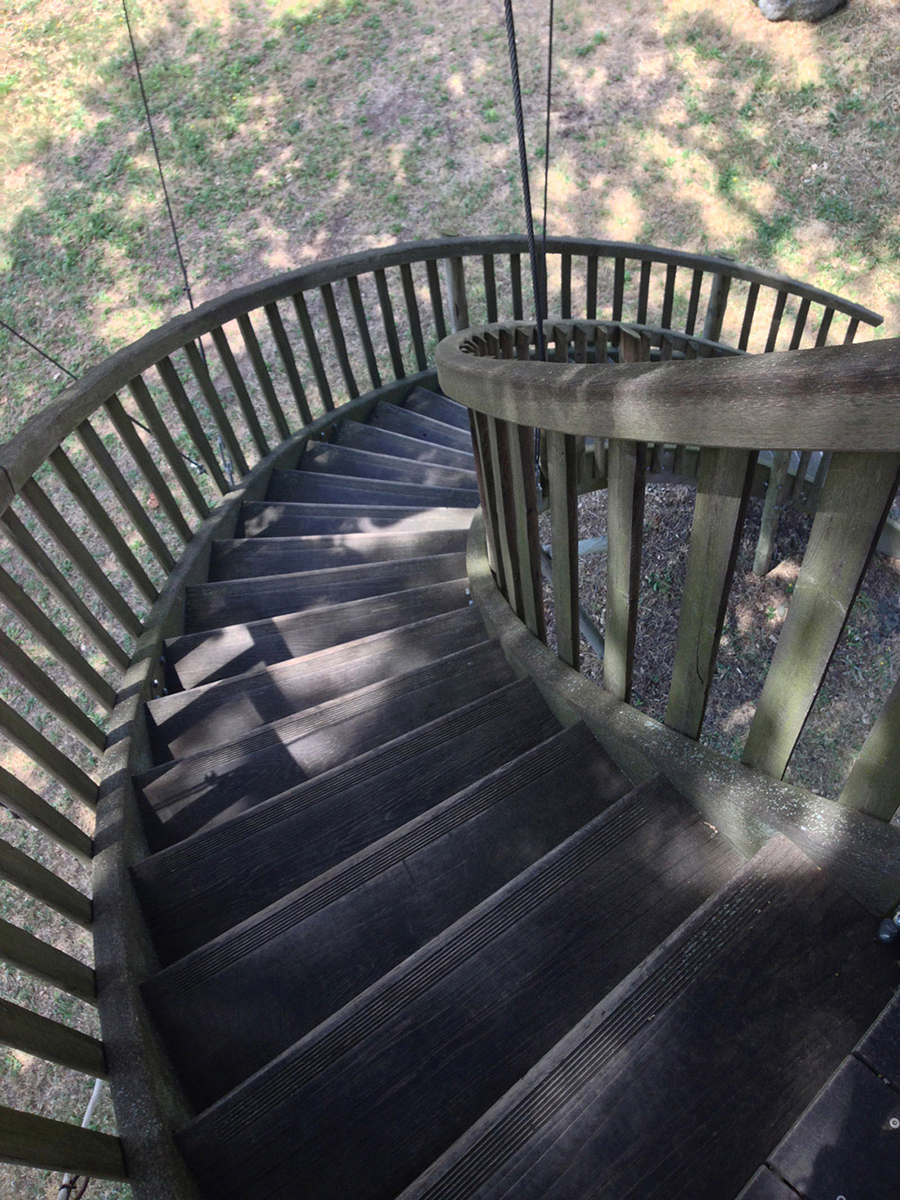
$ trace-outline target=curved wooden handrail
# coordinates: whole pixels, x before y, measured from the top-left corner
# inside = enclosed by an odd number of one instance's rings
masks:
[[[788,449],[812,445],[824,450],[900,450],[900,339],[766,355],[696,359],[691,362],[610,364],[524,361],[491,358],[478,352],[474,339],[532,325],[507,323],[481,327],[448,337],[439,345],[436,357],[440,386],[453,398],[484,415],[570,434],[718,447]]]

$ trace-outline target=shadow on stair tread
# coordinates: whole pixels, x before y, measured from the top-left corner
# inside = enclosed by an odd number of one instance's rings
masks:
[[[482,900],[547,853],[631,788],[583,726],[557,733],[372,844],[156,976],[145,987],[145,996],[181,1063],[189,1093],[201,1104],[233,1087]],[[236,1015],[252,1024],[238,1048],[230,1044]],[[221,1061],[222,1043],[231,1046],[227,1062]],[[268,980],[264,990],[257,987],[259,978]]]
[[[226,745],[154,768],[134,778],[150,849],[156,850],[217,823],[412,728],[497,688],[515,677],[496,641],[486,641],[254,730]]]
[[[463,1195],[471,1200],[552,1200],[642,1196],[646,1200],[730,1199],[736,1195],[872,1019],[896,983],[896,961],[875,940],[871,917],[784,838],[774,838],[721,892],[707,901],[403,1194],[402,1200],[442,1200]]]
[[[462,405],[434,391],[418,386],[411,391],[404,401],[404,407],[410,411],[419,412],[463,430],[469,431],[468,410]]]
[[[265,501],[244,501],[241,511],[241,530],[244,537],[297,536],[323,534],[359,534],[383,532],[415,532],[419,530],[450,529],[469,529],[473,515],[473,508],[418,507],[345,503],[328,505]]]
[[[348,419],[339,426],[334,439],[334,444],[406,458],[421,463],[431,463],[473,471],[475,467],[471,445],[466,449],[452,447],[407,434]]]
[[[171,690],[186,689],[265,667],[286,659],[308,654],[434,616],[469,606],[467,577],[461,576],[446,582],[418,586],[400,591],[305,610],[168,639],[164,644],[167,680]]]
[[[474,464],[463,468],[418,461],[405,457],[348,446],[340,442],[313,442],[308,445],[298,465],[299,471],[318,472],[356,478],[367,483],[378,480],[441,488],[476,489],[477,485]]]
[[[208,581],[213,582],[249,577],[310,571],[339,567],[463,552],[466,546],[467,529],[421,531],[410,533],[372,533],[331,537],[293,536],[258,538],[222,539],[212,542]]]
[[[409,558],[272,575],[211,582],[189,586],[185,595],[185,630],[189,633],[201,632],[231,624],[245,623],[313,608],[405,590],[409,588],[461,578],[465,573],[465,553],[457,551],[418,558]]]
[[[420,412],[393,404],[379,402],[368,418],[368,422],[371,427],[412,437],[434,444],[442,445],[468,453],[472,453],[472,441],[469,426],[450,425]]]
[[[418,509],[425,507],[450,507],[475,508],[479,502],[477,489],[456,487],[431,487],[420,484],[344,476],[317,471],[274,469],[266,496],[268,501],[328,504],[360,504],[405,506]]]
[[[133,869],[143,911],[163,963],[167,964],[200,946],[495,770],[557,732],[559,726],[530,681],[517,681],[261,804],[217,828],[185,840],[139,864]]]
[[[250,730],[431,661],[487,638],[484,623],[475,607],[466,607],[286,660],[259,669],[156,698],[146,704],[148,734],[157,765],[226,743]]]

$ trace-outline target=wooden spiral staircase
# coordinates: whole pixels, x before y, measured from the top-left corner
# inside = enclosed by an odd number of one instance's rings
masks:
[[[776,771],[725,763],[680,728],[696,709],[696,682],[677,695],[682,716],[659,726],[626,704],[634,647],[627,587],[619,642],[614,598],[607,615],[608,688],[602,693],[573,670],[578,621],[575,495],[591,481],[630,501],[631,541],[609,556],[612,576],[641,553],[634,509],[643,450],[626,428],[601,441],[581,419],[580,444],[547,396],[542,481],[549,486],[558,656],[543,640],[536,482],[529,461],[537,420],[529,391],[487,385],[507,408],[489,414],[466,373],[532,355],[513,325],[446,342],[441,378],[473,411],[440,393],[416,323],[420,373],[374,389],[288,435],[198,529],[139,635],[113,711],[99,796],[93,919],[104,1050],[119,1112],[122,1145],[95,1133],[49,1150],[51,1132],[5,1114],[4,1157],[132,1178],[137,1197],[526,1200],[893,1198],[900,1187],[900,1012],[896,948],[877,941],[878,919],[900,899],[900,832],[886,820],[781,784]],[[595,313],[549,332],[562,370],[608,362],[632,375],[719,366],[722,286],[710,298],[704,334],[665,332],[642,321],[626,327],[620,307],[601,331]],[[716,522],[696,514],[710,612],[718,612],[756,461],[733,447],[701,456],[699,491],[716,499]],[[177,335],[189,346],[209,328],[237,396],[242,378],[221,327],[237,317],[264,396],[276,394],[243,299]],[[454,326],[468,325],[459,246],[440,246],[426,261],[447,257]],[[664,471],[693,439],[649,429],[643,444]],[[261,296],[289,384],[295,381],[276,298]],[[323,302],[345,378],[351,362],[326,278]],[[315,376],[327,377],[305,307],[296,306]],[[885,521],[879,499],[859,540],[866,562]],[[55,1060],[86,1070],[86,1046],[60,1040]],[[697,648],[719,638],[714,626],[677,653],[709,676]],[[892,496],[898,469],[894,452],[883,473],[870,486]],[[199,387],[214,408],[219,394],[194,352]],[[134,360],[119,371],[150,413]],[[838,459],[821,506],[844,477]],[[158,344],[147,361],[171,363]]]

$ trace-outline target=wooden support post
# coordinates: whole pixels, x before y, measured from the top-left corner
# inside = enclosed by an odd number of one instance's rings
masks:
[[[900,678],[897,679],[877,720],[871,729],[838,799],[840,803],[886,821],[891,821],[900,807]]]
[[[640,579],[646,464],[646,446],[642,443],[610,438],[607,456],[608,476],[608,532],[607,583],[603,687],[617,698],[627,703],[631,697],[634,652]]]
[[[577,670],[580,662],[578,584],[577,442],[576,436],[547,430],[547,459],[550,500],[554,609],[558,657]]]
[[[469,327],[469,318],[463,259],[459,257],[454,257],[447,260],[447,284],[452,332],[456,332]]]
[[[546,632],[541,579],[541,550],[538,525],[538,501],[535,469],[534,428],[510,424],[513,488],[524,619],[529,630],[542,641],[546,642]]]

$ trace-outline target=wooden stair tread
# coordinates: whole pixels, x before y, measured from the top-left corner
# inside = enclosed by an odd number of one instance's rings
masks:
[[[308,654],[468,606],[467,579],[463,576],[457,579],[306,610],[172,638],[165,642],[166,673],[171,687],[190,688],[265,667],[287,659]]]
[[[408,588],[458,579],[465,574],[465,554],[458,551],[413,559],[409,558],[207,583],[187,587],[185,598],[185,630],[190,633],[202,632],[227,625],[250,622],[313,608],[402,591]]]
[[[148,981],[144,994],[182,1069],[186,1085],[197,1103],[208,1103],[215,1088],[220,1096],[285,1049],[374,981],[578,829],[623,794],[630,786],[583,727],[558,733],[379,840]],[[219,1046],[232,1043],[236,1015],[254,1028],[222,1063]],[[267,978],[266,989],[258,989],[258,978]]]
[[[350,503],[328,505],[263,501],[245,501],[242,506],[242,529],[244,536],[262,537],[325,534],[352,534],[382,532],[413,532],[423,529],[469,529],[473,515],[471,508],[415,507]]]
[[[200,946],[405,823],[557,732],[559,726],[531,682],[519,679],[259,805],[208,832],[198,834],[144,860],[133,869],[143,911],[162,962],[169,963]]]
[[[478,488],[473,465],[465,469],[415,461],[408,458],[370,451],[332,442],[319,442],[308,445],[299,465],[300,470],[333,474],[344,477],[353,477],[364,481],[379,480],[410,483],[420,486],[471,489]]]
[[[420,412],[401,406],[380,402],[375,408],[368,418],[370,426],[412,437],[428,442],[442,445],[468,452],[472,450],[471,432],[468,426],[464,428],[455,425],[451,425]]]
[[[370,533],[347,535],[219,539],[212,544],[208,579],[212,582],[248,577],[318,570],[335,567],[366,564],[465,551],[467,532],[464,528],[445,530],[426,530],[409,533]]]
[[[355,421],[344,421],[335,435],[335,444],[409,459],[421,463],[429,463],[458,468],[467,471],[474,471],[474,456],[470,447],[466,450],[454,448],[427,441],[425,439]]]
[[[155,850],[223,820],[406,731],[481,696],[514,677],[497,642],[486,641],[248,732],[231,743],[151,769],[135,778],[149,844]]]
[[[757,1173],[744,1190],[742,1190],[737,1200],[798,1200],[798,1193],[786,1184],[769,1167],[762,1167]]]
[[[346,503],[403,506],[418,509],[425,507],[477,507],[479,495],[474,487],[469,488],[428,486],[417,483],[375,479],[362,480],[353,476],[344,476],[315,471],[275,469],[272,474],[266,498],[270,501],[334,504]]]
[[[450,1196],[481,1200],[632,1195],[636,1178],[643,1200],[735,1196],[862,1032],[891,991],[897,967],[873,939],[872,918],[786,840],[776,837],[716,896],[703,905],[405,1193],[402,1200],[447,1200]]]
[[[403,406],[411,411],[423,413],[435,419],[464,430],[469,430],[468,410],[462,405],[442,395],[421,387],[415,387],[405,400]]]
[[[157,762],[190,755],[204,749],[227,742],[250,730],[320,703],[487,638],[482,619],[474,607],[466,607],[294,658],[155,699],[146,704],[149,739]]]

